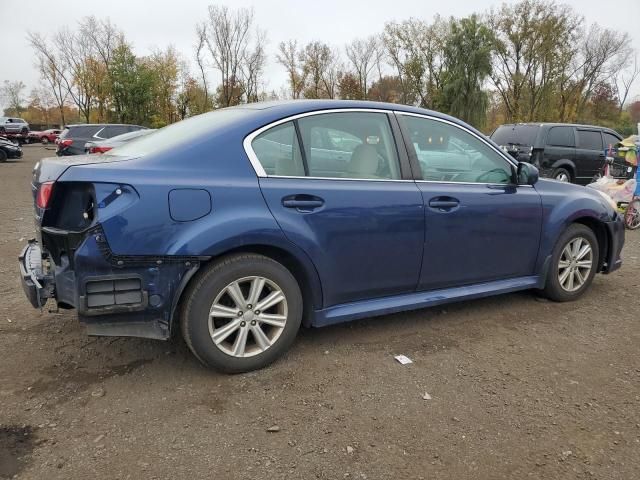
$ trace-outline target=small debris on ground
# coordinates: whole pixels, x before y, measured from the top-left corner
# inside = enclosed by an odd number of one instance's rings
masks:
[[[403,365],[409,364],[413,363],[411,359],[404,355],[398,355],[394,357],[397,361]]]
[[[423,396],[421,397],[425,400],[431,400],[432,398],[430,394],[425,392]]]
[[[267,428],[267,432],[273,433],[278,432],[282,429],[277,425],[274,425]]]

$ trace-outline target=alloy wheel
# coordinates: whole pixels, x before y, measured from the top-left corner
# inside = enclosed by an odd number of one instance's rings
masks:
[[[562,182],[569,182],[570,180],[568,175],[564,172],[561,172],[556,175],[555,180]]]
[[[590,242],[582,237],[575,237],[568,242],[562,251],[558,263],[558,280],[562,289],[569,292],[574,292],[580,289],[586,282],[593,267],[593,251]]]
[[[210,308],[208,325],[211,338],[215,345],[226,354],[235,357],[250,357],[264,352],[277,341],[283,331],[287,321],[288,309],[287,299],[281,288],[274,282],[267,278],[258,276],[251,276],[236,280],[227,285],[216,297]]]
[[[640,199],[634,199],[627,207],[624,219],[626,225],[628,229],[634,230],[640,228]]]

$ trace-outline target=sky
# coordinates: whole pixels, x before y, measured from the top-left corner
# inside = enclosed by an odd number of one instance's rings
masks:
[[[81,18],[90,15],[100,18],[108,18],[123,31],[138,55],[145,55],[157,48],[163,49],[172,44],[194,66],[195,25],[206,19],[208,4],[225,4],[231,7],[253,7],[256,24],[267,31],[268,64],[265,72],[267,90],[278,90],[286,81],[285,71],[275,61],[275,53],[279,42],[294,38],[303,44],[313,40],[320,40],[335,46],[341,46],[353,39],[381,32],[386,22],[414,17],[429,21],[434,15],[462,17],[474,13],[483,13],[504,3],[498,0],[451,1],[431,0],[298,0],[230,0],[219,1],[203,0],[59,0],[55,2],[39,0],[16,2],[12,0],[0,0],[0,15],[2,46],[0,50],[0,80],[22,81],[27,85],[26,94],[40,82],[31,50],[26,38],[28,32],[51,34],[65,26],[73,29]],[[562,2],[571,5],[590,23],[596,22],[608,28],[627,30],[632,37],[634,48],[640,52],[640,0],[567,0]],[[631,92],[633,97],[640,96],[640,79]]]

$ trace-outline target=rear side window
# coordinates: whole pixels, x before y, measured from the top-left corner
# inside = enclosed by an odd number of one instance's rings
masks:
[[[491,135],[491,139],[496,143],[501,145],[533,146],[537,137],[540,128],[539,125],[502,125]]]
[[[276,126],[262,133],[255,138],[252,143],[252,147],[261,164],[268,175],[289,176],[304,176],[305,172],[300,148],[298,142],[295,129],[293,122],[288,122],[281,125]]]
[[[285,176],[304,176],[324,178],[367,179],[375,180],[400,179],[400,170],[395,143],[387,115],[383,113],[371,112],[341,112],[307,116],[297,120],[302,146],[298,141],[295,122],[288,122],[265,131],[252,140],[252,146],[254,153],[268,175]]]
[[[298,122],[308,168],[309,176],[327,178],[376,179],[400,179],[400,171],[395,144],[387,115],[383,113],[371,112],[344,112],[340,113],[328,113],[303,117]]]
[[[603,132],[604,142],[605,148],[609,148],[609,146],[611,146],[615,147],[616,144],[620,142],[620,139],[614,135],[606,132]]]
[[[573,127],[561,126],[563,127],[551,127],[547,135],[547,145],[555,146],[568,147],[575,147],[575,140],[574,131]]]
[[[98,134],[102,138],[110,138],[130,132],[129,126],[123,125],[115,125],[111,126],[107,126]]]
[[[94,136],[97,132],[103,128],[102,126],[94,126],[88,125],[86,126],[80,126],[70,127],[65,137],[74,138],[89,138]]]
[[[578,130],[578,147],[583,149],[594,150],[603,150],[602,139],[601,132],[593,130]]]

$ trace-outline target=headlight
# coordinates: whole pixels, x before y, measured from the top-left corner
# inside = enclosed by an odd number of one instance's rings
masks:
[[[603,192],[599,190],[595,190],[606,200],[606,202],[615,212],[617,209],[617,204],[610,196]]]

